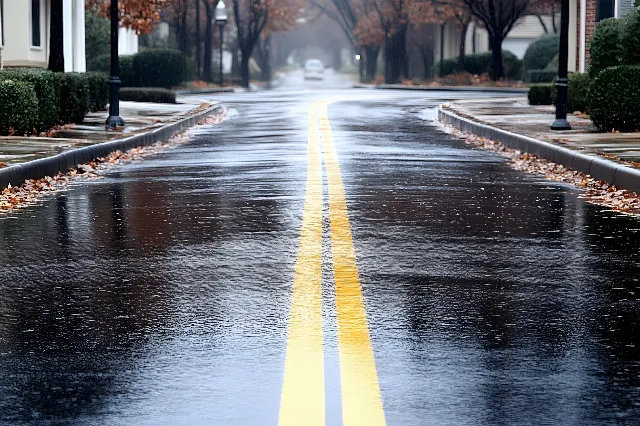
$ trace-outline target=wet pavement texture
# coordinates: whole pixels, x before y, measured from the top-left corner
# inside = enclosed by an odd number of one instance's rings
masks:
[[[284,370],[290,302],[305,197],[309,106],[319,100],[341,98],[328,107],[345,193],[386,420],[388,425],[638,424],[640,420],[640,343],[637,336],[639,318],[640,222],[583,202],[573,188],[511,170],[501,156],[467,147],[428,120],[446,99],[479,96],[471,93],[351,91],[339,77],[330,74],[326,81],[303,83],[296,74],[286,77],[280,91],[224,95],[230,113],[224,125],[198,127],[187,145],[151,158],[118,167],[104,179],[82,183],[48,201],[0,221],[0,425],[277,425]],[[323,263],[323,307],[326,407],[326,425],[341,425],[340,384],[332,273]],[[325,199],[323,221],[325,258],[329,229]]]

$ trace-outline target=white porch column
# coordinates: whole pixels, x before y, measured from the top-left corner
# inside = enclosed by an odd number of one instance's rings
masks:
[[[579,62],[579,72],[584,73],[586,68],[586,58],[585,60],[586,51],[586,0],[580,0],[580,39]]]
[[[134,31],[130,29],[123,28],[119,28],[119,44],[118,42],[119,55],[130,55],[134,54],[138,52],[138,37]]]
[[[85,7],[84,0],[74,0],[73,27],[73,71],[80,72],[85,72],[86,70],[85,33]]]
[[[578,21],[577,17],[578,7],[578,0],[570,0],[569,11],[570,9],[569,30],[569,43],[568,66],[568,72],[575,72],[577,69],[576,65],[578,53]]]
[[[73,45],[73,9],[72,0],[63,0],[63,33],[65,72],[70,72],[74,70]]]

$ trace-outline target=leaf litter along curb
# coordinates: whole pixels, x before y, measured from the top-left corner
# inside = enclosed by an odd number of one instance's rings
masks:
[[[71,185],[82,180],[93,180],[103,177],[101,172],[109,169],[117,165],[138,160],[175,148],[188,142],[191,128],[166,140],[148,146],[136,147],[125,152],[118,150],[111,153],[105,157],[100,157],[85,164],[81,164],[65,173],[59,173],[55,176],[47,176],[41,179],[28,179],[22,185],[15,187],[10,185],[0,192],[0,217],[19,209],[39,204],[46,200],[46,198],[56,193],[67,190]],[[210,125],[219,124],[224,120],[225,110],[219,113],[211,115],[198,122],[198,125]]]
[[[634,192],[618,189],[613,185],[601,180],[597,181],[587,174],[573,170],[534,155],[510,148],[499,142],[464,132],[454,127],[440,123],[442,129],[446,132],[464,140],[465,144],[484,150],[495,152],[509,159],[509,163],[512,168],[526,173],[538,175],[554,181],[570,184],[584,191],[580,196],[588,203],[607,207],[613,211],[640,218],[640,196]]]

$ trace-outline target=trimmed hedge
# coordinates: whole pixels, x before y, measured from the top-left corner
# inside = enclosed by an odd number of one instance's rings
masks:
[[[572,113],[576,111],[584,112],[588,112],[588,93],[592,80],[588,73],[570,73],[568,76],[568,103],[567,108],[569,113]],[[557,87],[556,89],[557,76],[553,81],[552,95],[551,93],[553,103],[555,106],[557,99]]]
[[[568,76],[569,81],[568,94],[568,109],[569,113],[577,111],[584,112],[588,112],[588,95],[590,86],[592,81],[588,73],[573,73]]]
[[[90,111],[104,110],[109,100],[109,88],[107,75],[100,73],[53,73],[45,70],[25,69],[7,69],[0,72],[0,82],[19,82],[27,84],[36,95],[36,112],[34,116],[26,106],[24,114],[29,116],[28,120],[21,115],[12,115],[5,111],[7,119],[16,120],[14,124],[8,124],[18,132],[45,131],[57,124],[76,123],[82,122],[86,114]],[[8,91],[4,90],[0,95],[0,106],[6,106],[10,109],[14,102]],[[0,132],[5,134],[9,131],[6,125]],[[29,95],[25,99],[30,102]]]
[[[597,23],[595,30],[590,42],[590,61],[589,74],[591,78],[595,78],[601,71],[608,67],[621,65],[623,55],[621,43],[621,20],[613,18],[608,18]]]
[[[552,98],[551,94],[554,86],[551,84],[537,84],[531,86],[528,93],[528,99],[530,105],[552,105]]]
[[[90,102],[89,106],[91,111],[93,112],[105,110],[109,100],[110,90],[108,77],[106,74],[97,72],[87,72],[86,76],[88,80],[90,93]]]
[[[169,49],[153,49],[137,53],[133,58],[133,71],[135,86],[142,87],[159,87],[170,88],[178,85],[184,82],[186,74],[186,62],[185,57],[180,51]]]
[[[60,85],[60,112],[59,123],[78,123],[82,122],[85,116],[91,109],[92,104],[91,99],[91,91],[89,82],[89,78],[86,74],[80,73],[57,73]]]
[[[0,82],[0,134],[5,135],[11,134],[22,135],[32,132],[38,123],[39,119],[38,99],[33,85],[22,81],[4,80]]]
[[[603,131],[617,130],[622,131],[630,131],[640,130],[640,66],[623,65],[608,68],[600,72],[591,85],[588,96],[588,104],[590,117],[596,127]]]
[[[135,77],[134,73],[133,68],[134,55],[125,55],[119,57],[119,75],[121,82],[121,87],[131,87],[135,86]]]
[[[559,35],[547,35],[541,37],[530,45],[529,46],[526,51],[523,60],[523,65],[525,70],[544,70],[559,52]]]
[[[60,92],[56,77],[52,72],[44,70],[28,69],[5,69],[0,72],[0,80],[10,80],[24,82],[32,85],[38,100],[38,110],[37,121],[34,127],[39,131],[45,131],[54,126],[58,123],[59,115]]]
[[[102,72],[110,75],[110,54],[103,54],[96,57],[92,59],[87,61],[87,70],[94,72]]]
[[[622,58],[622,63],[628,65],[640,65],[640,8],[634,8],[624,17],[620,30],[620,39]]]
[[[175,93],[167,89],[159,88],[122,88],[120,91],[120,100],[124,101],[143,102],[166,103],[176,104],[176,97]]]
[[[187,76],[187,62],[184,56],[180,51],[169,49],[151,49],[132,55],[124,55],[119,57],[119,76],[123,87],[162,87],[169,88],[179,85],[184,82]],[[110,74],[110,55],[100,55],[88,63],[88,70]]]
[[[464,71],[473,74],[479,75],[490,72],[492,60],[491,51],[479,54],[473,54],[465,55],[464,62]],[[522,61],[509,51],[503,49],[503,63],[505,70],[505,76],[510,79],[517,80],[521,78],[522,72]],[[435,64],[435,69],[441,78],[459,71],[458,66],[458,57],[443,61],[442,73],[440,70],[440,64]]]
[[[551,83],[558,74],[557,70],[552,71],[542,70],[526,70],[522,80],[527,83]]]
[[[119,75],[122,87],[130,87],[135,86],[133,70],[133,59],[134,55],[123,55],[119,57]],[[88,71],[95,72],[99,72],[110,76],[110,54],[105,55],[101,55],[88,62],[87,67]]]

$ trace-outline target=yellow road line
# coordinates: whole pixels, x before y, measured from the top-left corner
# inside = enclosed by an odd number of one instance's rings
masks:
[[[301,235],[296,264],[290,315],[284,380],[281,398],[279,426],[325,426],[324,362],[322,324],[322,172],[320,144],[317,120],[317,108],[314,104],[309,111],[308,172]]]
[[[325,165],[327,174],[331,231],[333,264],[336,292],[339,353],[341,377],[343,426],[381,426],[386,424],[373,352],[356,261],[344,190],[337,153],[335,148],[327,111],[328,102],[321,102],[319,106],[319,118],[324,145]]]

